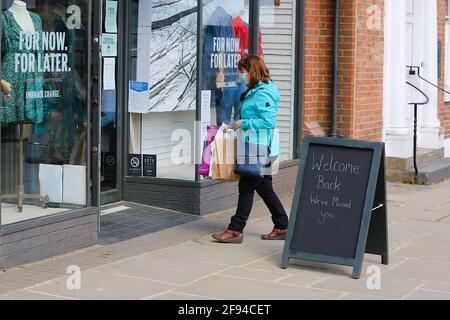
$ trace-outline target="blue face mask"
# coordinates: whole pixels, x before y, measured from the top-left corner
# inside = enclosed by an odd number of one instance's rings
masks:
[[[247,85],[248,81],[246,78],[246,74],[244,73],[240,73],[239,78],[241,83],[245,85]]]

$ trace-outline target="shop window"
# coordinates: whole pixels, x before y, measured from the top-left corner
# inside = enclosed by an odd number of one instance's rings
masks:
[[[1,221],[3,225],[40,217],[86,206],[87,200],[87,172],[86,168],[87,140],[87,74],[88,58],[87,45],[89,38],[87,27],[90,1],[71,1],[67,0],[49,1],[42,0],[26,1],[2,1],[1,68],[0,118],[1,128]]]
[[[195,180],[195,161],[202,152],[199,141],[204,139],[208,125],[219,125],[240,118],[240,96],[247,88],[236,66],[240,59],[249,54],[250,5],[248,0],[229,1],[225,0],[203,1],[203,25],[199,27],[203,46],[197,49],[197,1],[133,0],[131,4],[133,15],[132,19],[129,103],[129,159],[136,163],[151,159],[154,170],[147,171],[143,168],[128,171],[128,176],[150,176],[154,177]],[[295,1],[287,0],[278,5],[273,1],[262,1],[257,53],[265,58],[282,95],[278,120],[283,153],[280,160],[292,160],[292,148],[294,64]],[[198,52],[203,53],[200,64],[201,84],[196,82]],[[198,112],[202,128],[196,136],[197,103],[202,106]],[[200,88],[200,102],[197,101],[197,84]],[[144,88],[140,93],[133,85]]]
[[[207,105],[211,108],[202,108],[202,120],[203,126],[210,124],[217,125],[239,119],[240,105],[240,96],[246,89],[245,84],[241,78],[237,66],[240,59],[249,54],[249,6],[248,1],[218,1],[209,1],[203,10],[203,46],[202,50],[203,58],[201,67],[202,79],[202,105]]]
[[[143,167],[138,170],[128,171],[128,175],[189,180],[195,180],[194,142],[196,111],[196,69],[197,47],[197,0],[174,1],[156,0],[132,0],[132,15],[130,77],[130,97],[128,109],[130,113],[130,122],[129,147],[130,159],[134,158],[143,161]],[[149,86],[141,100],[131,97],[136,93],[131,86],[138,85]]]
[[[250,22],[250,6],[248,0],[234,1],[225,1],[218,0],[208,2],[203,9],[203,40],[201,72],[202,78],[201,88],[202,92],[202,110],[201,115],[203,136],[208,125],[214,125],[219,126],[223,123],[229,123],[240,118],[240,96],[247,89],[245,81],[241,79],[237,66],[239,60],[249,54]],[[256,54],[264,58],[270,70],[272,79],[278,87],[282,96],[280,101],[276,134],[280,137],[282,150],[281,161],[293,159],[293,141],[292,130],[293,124],[294,70],[295,50],[294,39],[295,1],[285,1],[281,3],[265,0],[259,1],[260,9],[257,50]]]

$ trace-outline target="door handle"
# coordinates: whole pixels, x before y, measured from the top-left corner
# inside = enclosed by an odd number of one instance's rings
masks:
[[[98,148],[96,147],[92,147],[91,152],[94,156],[95,155],[98,153]]]

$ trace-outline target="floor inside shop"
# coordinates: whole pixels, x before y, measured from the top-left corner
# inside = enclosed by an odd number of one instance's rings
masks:
[[[39,206],[29,205],[23,205],[23,211],[19,213],[18,210],[17,205],[13,204],[7,204],[1,203],[1,221],[2,225],[7,225],[19,222],[43,217],[68,211],[74,209],[62,208],[49,208],[51,207],[45,209]]]

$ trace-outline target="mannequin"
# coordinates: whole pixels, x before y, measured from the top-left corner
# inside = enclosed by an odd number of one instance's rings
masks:
[[[24,72],[16,72],[16,53],[35,55],[39,52],[41,57],[43,56],[42,48],[35,50],[26,51],[20,48],[20,36],[22,32],[42,32],[42,23],[41,19],[38,15],[27,10],[27,6],[25,2],[19,0],[15,0],[9,9],[2,11],[3,29],[1,49],[2,57],[1,63],[2,67],[2,90],[1,94],[2,102],[2,109],[0,113],[0,121],[2,125],[10,124],[29,123],[40,123],[43,119],[43,103],[42,99],[30,99],[26,97],[28,92],[36,92],[38,93],[43,91],[43,73],[38,71]],[[7,93],[11,88],[10,95]]]
[[[240,13],[239,14],[239,15],[243,21],[247,24],[249,24],[249,9],[244,7],[243,7]],[[235,16],[234,18],[236,18]]]
[[[20,39],[23,32],[35,32],[39,33],[43,31],[41,18],[38,15],[27,10],[27,5],[24,1],[15,0],[9,9],[2,11],[3,32],[1,42],[1,51],[2,57],[1,64],[2,70],[1,93],[0,98],[2,107],[0,111],[0,123],[3,125],[18,125],[19,134],[18,151],[18,179],[17,193],[2,195],[1,199],[16,199],[19,213],[23,211],[23,204],[25,199],[39,199],[46,206],[48,197],[42,197],[38,194],[32,195],[25,194],[24,185],[24,149],[23,145],[24,139],[24,125],[41,123],[43,120],[43,98],[28,98],[28,94],[34,93],[38,94],[44,92],[44,77],[43,73],[35,70],[31,70],[26,72],[17,72],[16,67],[16,53],[38,56],[43,56],[43,48],[27,50],[21,47]]]
[[[24,2],[19,0],[15,0],[12,5],[8,10],[13,14],[14,18],[23,31],[30,32],[36,32],[35,27],[32,19],[28,11],[27,10],[27,4]]]
[[[241,50],[240,51],[241,57],[248,55],[249,37],[249,8],[243,7],[238,15],[233,17],[233,26],[235,34],[235,37],[240,38],[240,46]],[[261,30],[259,30],[258,43],[258,55],[262,57],[264,56],[262,45],[262,39]]]
[[[5,95],[5,97],[9,98],[12,90],[11,84],[8,82],[2,79],[0,82],[1,88],[3,92]]]

